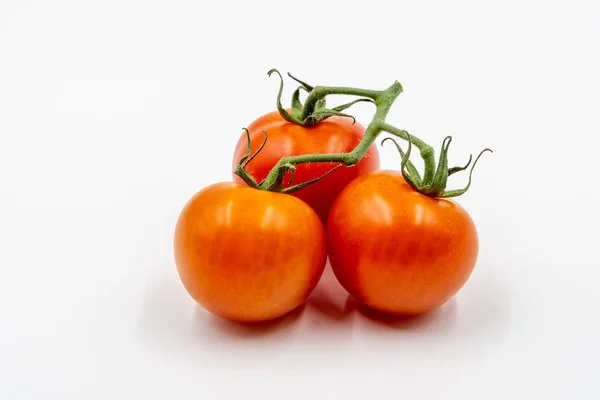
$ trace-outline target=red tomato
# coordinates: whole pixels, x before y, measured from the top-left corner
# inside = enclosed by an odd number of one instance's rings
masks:
[[[332,207],[327,226],[330,263],[336,276],[345,289],[361,302],[379,311],[399,315],[412,315],[427,312],[441,305],[458,292],[468,279],[474,268],[478,254],[478,238],[475,226],[470,216],[461,206],[451,200],[430,198],[417,192],[407,184],[399,171],[377,171],[358,178],[349,184],[341,193]]]
[[[225,318],[238,321],[251,322],[270,320],[285,314],[302,304],[315,287],[322,274],[326,260],[326,241],[323,227],[316,213],[305,203],[290,195],[258,190],[234,183],[219,183],[208,187],[197,193],[182,210],[177,223],[174,244],[177,269],[182,282],[191,297],[210,312]]]
[[[246,169],[258,182],[262,181],[273,167],[282,157],[307,154],[346,153],[354,149],[364,135],[365,129],[357,121],[353,126],[351,118],[333,116],[311,127],[306,127],[285,121],[276,110],[259,118],[248,127],[253,152],[257,150],[264,140],[264,130],[269,136],[264,148],[248,165]],[[379,155],[376,146],[372,145],[362,160],[352,167],[340,167],[320,181],[292,194],[310,204],[325,223],[331,205],[341,190],[351,181],[364,173],[379,169]],[[298,165],[292,185],[308,181],[320,177],[340,163],[314,163]],[[239,160],[247,152],[247,140],[244,132],[238,141],[233,158],[233,170],[235,170]],[[234,181],[241,183],[241,179],[234,175]],[[289,178],[289,172],[284,187],[290,186],[287,182]]]

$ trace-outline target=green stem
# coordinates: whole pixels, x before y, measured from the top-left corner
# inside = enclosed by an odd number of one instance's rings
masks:
[[[423,158],[425,171],[422,181],[423,185],[429,185],[433,180],[436,165],[435,160],[435,153],[433,147],[427,144],[413,135],[409,135],[407,131],[399,129],[387,123],[383,123],[381,127],[382,130],[407,141],[419,148],[421,157]]]
[[[288,170],[290,165],[294,166],[298,164],[317,162],[340,162],[347,166],[352,166],[359,162],[366,153],[371,145],[382,131],[382,127],[386,126],[385,119],[390,110],[391,106],[402,91],[402,85],[397,81],[386,90],[378,91],[353,88],[337,87],[328,87],[318,86],[313,89],[306,100],[305,105],[304,113],[310,115],[310,108],[314,106],[316,102],[328,95],[337,94],[361,96],[371,98],[375,103],[377,107],[373,119],[366,129],[364,136],[357,146],[351,151],[347,153],[321,154],[311,154],[287,157],[283,157],[271,170],[267,176],[260,184],[261,189],[269,190],[277,185],[282,175]]]
[[[403,90],[401,84],[397,81],[388,88],[382,91],[355,88],[339,87],[311,86],[291,76],[295,80],[302,85],[293,95],[292,115],[288,114],[281,105],[281,96],[283,88],[283,80],[278,70],[270,70],[269,75],[276,72],[281,79],[280,87],[277,99],[277,106],[283,118],[293,123],[309,127],[314,125],[331,116],[351,117],[341,111],[360,101],[372,101],[376,106],[375,114],[359,144],[349,153],[309,154],[281,158],[262,182],[257,183],[245,168],[264,146],[265,142],[252,156],[249,133],[246,129],[248,148],[245,156],[241,158],[235,173],[243,179],[250,186],[258,189],[288,193],[292,193],[318,181],[342,165],[352,166],[358,163],[365,155],[370,147],[383,131],[407,141],[409,145],[408,150],[405,154],[396,142],[396,146],[402,157],[401,171],[406,181],[418,192],[431,197],[454,197],[465,193],[470,187],[473,168],[482,154],[490,149],[483,150],[472,165],[467,186],[463,189],[446,191],[447,176],[466,169],[470,163],[462,167],[448,168],[448,151],[451,137],[447,137],[442,145],[439,163],[436,169],[435,153],[433,148],[418,138],[385,122],[387,116],[395,100]],[[317,163],[328,163],[340,163],[322,176],[306,182],[284,188],[284,178],[288,170],[293,176],[298,164]],[[360,96],[358,100],[330,109],[325,108],[325,98],[329,95],[341,95]],[[422,180],[409,159],[412,144],[419,148],[425,167]],[[299,100],[300,88],[309,91],[304,107]],[[290,178],[288,185],[292,183]]]
[[[382,95],[382,91],[355,88],[339,87],[332,87],[316,86],[309,94],[305,102],[305,107],[301,116],[302,120],[308,118],[314,111],[317,101],[324,98],[329,95],[353,95],[371,99],[375,101]],[[402,91],[402,88],[398,81],[393,85],[398,84],[400,88],[400,92],[398,94]]]

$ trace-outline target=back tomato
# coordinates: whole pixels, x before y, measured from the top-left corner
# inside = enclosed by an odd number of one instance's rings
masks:
[[[306,127],[289,122],[282,118],[277,110],[259,118],[248,127],[253,152],[257,150],[264,141],[264,130],[269,136],[264,148],[246,167],[247,171],[259,182],[263,180],[269,172],[282,157],[310,154],[346,153],[353,150],[364,136],[365,128],[357,122],[352,125],[352,119],[347,117],[331,117],[311,127]],[[339,168],[318,182],[291,194],[309,204],[325,222],[332,204],[339,193],[347,184],[360,175],[379,169],[379,153],[374,143],[356,166]],[[298,165],[292,185],[315,179],[325,174],[339,163],[313,163]],[[247,140],[244,132],[238,141],[233,158],[233,171],[247,150]],[[242,183],[241,179],[234,174],[234,181]],[[284,187],[289,187],[289,172]]]
[[[191,297],[210,312],[231,320],[246,322],[256,322],[274,319],[287,313],[302,304],[315,287],[323,272],[326,260],[326,243],[324,229],[317,215],[307,204],[292,196],[284,194],[262,191],[233,183],[218,183],[201,190],[189,201],[182,211],[177,222],[174,241],[176,266],[181,280]]]
[[[361,302],[379,311],[399,315],[413,315],[430,311],[446,302],[464,285],[474,268],[478,254],[478,238],[475,226],[470,216],[461,206],[451,200],[431,198],[415,191],[404,179],[401,173],[396,171],[377,171],[361,177],[350,183],[341,193],[332,208],[327,225],[329,259],[334,273],[345,289]]]

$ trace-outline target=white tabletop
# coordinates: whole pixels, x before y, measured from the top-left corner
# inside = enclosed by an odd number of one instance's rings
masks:
[[[240,399],[419,399],[600,398],[599,293],[600,264],[598,260],[599,216],[597,201],[600,71],[596,39],[600,33],[591,8],[573,1],[563,6],[506,1],[494,8],[466,1],[409,8],[378,2],[208,2],[180,1],[159,3],[130,0],[95,2],[8,1],[0,3],[0,399],[135,399],[139,398]],[[265,75],[273,66],[314,84],[385,88],[398,78],[405,88],[387,120],[437,146],[448,133],[454,136],[449,163],[458,165],[485,146],[495,150],[480,160],[470,192],[458,199],[476,221],[481,249],[474,274],[458,295],[434,313],[410,320],[379,318],[364,310],[340,287],[329,269],[304,307],[277,322],[253,329],[213,317],[193,302],[182,287],[175,270],[172,248],[174,222],[187,199],[207,184],[231,179],[231,153],[244,125],[274,108],[278,81]],[[399,168],[399,159],[395,149],[380,148],[383,168]],[[350,110],[365,125],[374,110],[366,103]],[[451,178],[451,187],[463,186],[466,176]],[[283,97],[287,105],[293,89],[290,80]]]

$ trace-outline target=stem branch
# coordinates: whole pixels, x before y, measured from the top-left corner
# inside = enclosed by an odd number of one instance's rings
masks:
[[[401,131],[385,124],[385,119],[393,103],[402,91],[402,85],[397,81],[386,90],[380,91],[353,88],[316,86],[310,93],[305,103],[304,114],[310,116],[311,110],[318,101],[331,94],[353,95],[371,98],[375,103],[377,108],[373,119],[366,129],[364,137],[354,149],[347,153],[325,154],[313,154],[285,157],[281,158],[277,164],[273,167],[265,179],[259,186],[263,189],[268,190],[276,185],[281,175],[292,165],[316,162],[340,162],[347,166],[352,166],[359,162],[382,131],[384,127],[397,131]],[[407,139],[407,135],[399,136]]]
[[[334,87],[316,86],[309,94],[305,102],[305,106],[301,118],[305,119],[313,113],[317,101],[324,98],[329,95],[353,95],[371,99],[375,101],[384,93],[381,91],[372,90],[356,88],[338,87]],[[397,81],[394,85],[398,84],[400,92],[397,94],[401,94],[402,88]]]
[[[434,176],[436,163],[435,162],[435,153],[433,147],[432,147],[416,137],[412,135],[410,135],[404,130],[399,129],[387,123],[383,122],[381,126],[382,130],[407,141],[409,141],[418,148],[419,148],[421,156],[424,161],[425,169],[423,179],[423,184],[427,185],[431,183]]]

